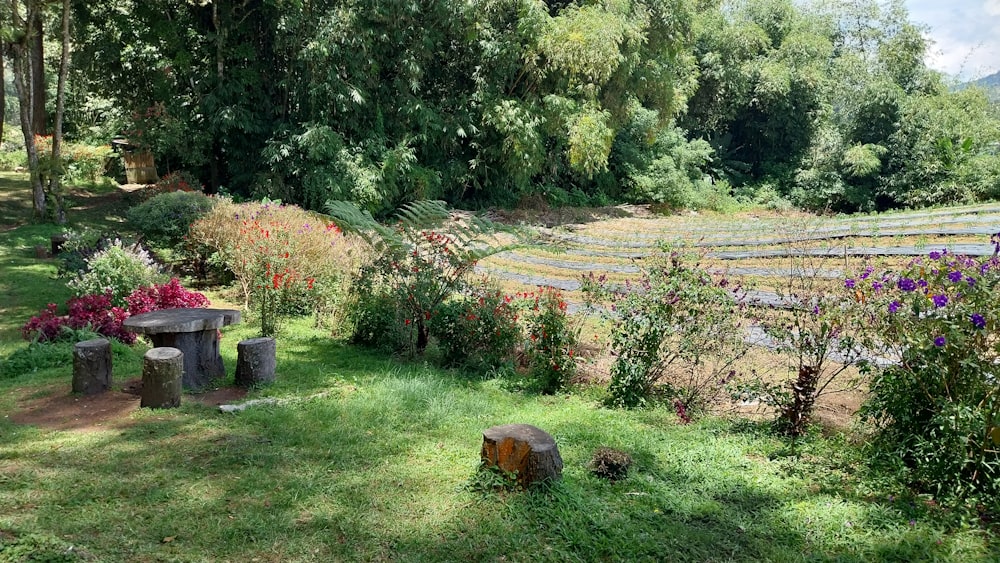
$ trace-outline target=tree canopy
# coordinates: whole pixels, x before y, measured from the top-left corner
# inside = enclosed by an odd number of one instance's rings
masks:
[[[66,114],[67,136],[105,141],[116,132],[153,151],[161,168],[193,170],[213,190],[283,199],[320,210],[328,200],[349,200],[378,215],[418,199],[443,199],[452,203],[508,205],[539,196],[557,203],[639,201],[698,206],[722,199],[779,200],[818,210],[852,211],[989,199],[998,197],[1000,113],[979,88],[956,91],[922,62],[928,46],[899,0],[598,0],[409,0],[104,0],[72,3],[72,58]],[[46,6],[44,20],[55,36],[59,20],[54,6]]]

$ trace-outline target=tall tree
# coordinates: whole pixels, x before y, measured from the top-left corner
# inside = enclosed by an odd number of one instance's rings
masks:
[[[13,79],[19,102],[19,118],[26,149],[32,190],[33,213],[36,218],[44,218],[47,210],[45,189],[41,175],[39,155],[35,141],[36,126],[39,121],[35,114],[39,109],[38,99],[45,94],[38,90],[38,83],[44,84],[44,79],[38,81],[37,76],[43,67],[36,61],[39,55],[35,47],[35,38],[38,30],[34,23],[41,20],[41,2],[37,0],[10,0],[10,17],[11,27],[5,40],[9,59],[12,67]],[[44,114],[44,102],[41,107]]]
[[[61,184],[64,171],[62,166],[61,149],[63,137],[63,121],[65,109],[66,84],[69,71],[70,27],[70,0],[63,0],[61,22],[62,26],[61,41],[61,52],[57,90],[57,100],[54,129],[52,137],[52,145],[51,162],[53,163],[50,177],[49,193],[53,196],[56,206],[55,214],[57,222],[61,224],[65,223],[65,208]]]

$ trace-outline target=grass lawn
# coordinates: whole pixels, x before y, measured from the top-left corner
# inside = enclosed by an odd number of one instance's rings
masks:
[[[709,418],[684,426],[668,408],[616,412],[598,406],[599,389],[579,389],[570,395],[540,396],[520,393],[501,380],[469,381],[457,373],[371,354],[333,339],[303,319],[289,322],[278,341],[278,381],[250,397],[280,397],[284,402],[226,415],[185,395],[181,409],[162,411],[132,408],[98,427],[61,430],[13,423],[10,416],[69,391],[71,367],[67,356],[36,368],[0,371],[0,453],[0,561],[28,561],[26,553],[107,561],[1000,561],[1000,543],[977,523],[968,524],[921,498],[910,497],[868,476],[849,438],[814,435],[792,446],[753,423]],[[23,362],[26,346],[18,328],[47,301],[63,302],[68,294],[51,261],[35,259],[31,248],[58,230],[55,226],[25,224],[0,233],[0,362]],[[554,435],[565,463],[563,480],[547,488],[520,493],[496,491],[490,478],[476,474],[484,428],[514,422],[533,424]],[[587,464],[600,445],[624,449],[636,460],[628,478],[612,484],[593,475]],[[139,375],[142,347],[117,350],[114,376],[118,384]],[[238,340],[255,335],[254,326],[238,325],[224,330],[222,353],[232,374]],[[100,207],[76,214],[77,221],[115,221]],[[0,191],[6,196],[24,188],[0,174]]]

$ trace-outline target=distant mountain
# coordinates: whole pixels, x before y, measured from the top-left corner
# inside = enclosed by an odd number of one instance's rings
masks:
[[[1000,72],[998,72],[971,82],[974,84],[986,88],[1000,88]]]

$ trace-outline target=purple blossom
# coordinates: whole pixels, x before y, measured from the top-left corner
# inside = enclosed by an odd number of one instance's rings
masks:
[[[970,287],[974,286],[976,282],[975,278],[967,276],[966,278],[965,278],[968,285]]]
[[[928,287],[928,283],[927,281],[923,279],[919,279],[918,281],[917,279],[917,285],[921,288],[926,288]]]
[[[942,255],[941,252],[935,251],[933,251],[929,253],[929,258],[933,260],[937,260],[941,258]]]
[[[957,270],[949,272],[948,276],[947,276],[950,281],[954,283],[957,283],[961,281],[963,276],[961,272]]]
[[[854,279],[849,278],[845,280],[844,284],[846,288],[851,289],[855,288],[856,283]]]
[[[897,284],[899,289],[903,291],[910,292],[915,290],[917,286],[915,282],[911,279],[907,278],[901,278]]]
[[[986,324],[985,318],[980,313],[975,313],[970,316],[970,320],[974,327],[978,329],[984,329]]]
[[[889,305],[887,310],[891,313],[896,313],[899,309],[901,307],[901,303],[898,301],[892,301]]]
[[[943,336],[939,336],[935,338],[933,342],[935,347],[943,347],[946,343],[946,338]]]
[[[948,302],[948,296],[941,294],[937,294],[932,296],[932,300],[936,308],[940,308],[945,306]]]
[[[879,292],[883,289],[883,285],[881,282],[877,281],[873,281],[872,284],[872,288],[875,292]]]
[[[874,269],[871,265],[867,266],[863,272],[860,277],[862,279],[867,279],[873,271]]]

